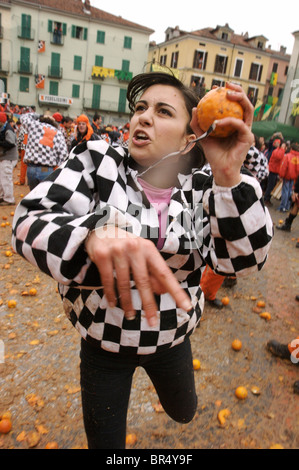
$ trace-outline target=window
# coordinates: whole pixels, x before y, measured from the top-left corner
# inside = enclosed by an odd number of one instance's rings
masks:
[[[127,72],[131,71],[130,70],[130,61],[126,60],[122,60],[122,66],[121,70]]]
[[[235,64],[234,77],[236,77],[240,78],[242,73],[243,61],[244,60],[238,59],[237,58]]]
[[[171,63],[170,67],[173,68],[177,68],[178,66],[178,59],[179,53],[178,51],[173,53],[172,52]]]
[[[225,41],[229,40],[228,39],[228,33],[224,33],[223,31],[221,39]]]
[[[72,87],[72,98],[79,98],[80,96],[80,85],[73,84]]]
[[[264,47],[264,43],[259,41],[257,45],[258,50],[259,49],[263,49]]]
[[[211,89],[214,86],[220,87],[224,87],[225,86],[225,82],[221,80],[215,79],[212,80]]]
[[[20,63],[19,72],[22,73],[31,73],[30,54],[30,48],[22,47],[20,49]]]
[[[259,83],[261,80],[261,78],[263,67],[261,64],[253,63],[252,62],[249,77],[250,80],[258,81]]]
[[[257,100],[258,94],[258,88],[252,87],[250,87],[249,86],[247,95],[252,104],[255,105]]]
[[[49,76],[53,77],[54,78],[61,78],[62,75],[60,65],[60,54],[58,53],[53,53],[52,51],[51,56],[51,65],[49,69]]]
[[[278,67],[278,63],[273,63],[272,73],[273,71],[273,73],[277,73]]]
[[[49,94],[51,95],[58,96],[58,87],[59,83],[58,82],[50,81],[49,84]]]
[[[29,93],[29,77],[20,77],[19,90],[21,92],[25,92]]]
[[[123,113],[125,113],[126,109],[126,90],[124,89],[120,89],[119,99],[118,108],[118,112]]]
[[[204,51],[196,50],[194,54],[193,67],[201,70],[205,70],[206,66],[207,58],[208,53]]]
[[[214,71],[216,73],[224,74],[226,73],[227,61],[227,56],[217,55],[216,56]]]
[[[80,70],[78,71],[82,70],[82,57],[80,56],[74,56],[74,70]]]
[[[132,49],[132,38],[130,37],[125,36],[124,39],[124,45],[123,47],[127,49]]]
[[[288,71],[289,67],[287,66],[286,65],[284,75],[287,76],[288,75]]]
[[[100,107],[101,88],[101,85],[95,84],[93,86],[92,104],[92,108],[95,109],[99,109]]]
[[[31,39],[31,17],[30,15],[22,14],[21,19],[21,37],[27,39]]]
[[[95,66],[99,67],[103,67],[103,56],[96,55],[95,58]]]
[[[87,28],[79,27],[81,26],[72,25],[72,28],[71,37],[74,38],[82,40],[87,40]]]
[[[162,55],[160,58],[160,64],[162,65],[166,65],[167,59],[167,55]]]
[[[67,30],[67,24],[65,23],[58,22],[56,21],[48,20],[48,32],[52,33],[51,40],[51,42],[55,44],[59,44],[63,45],[63,37],[66,36]]]
[[[104,44],[105,44],[105,32],[103,31],[98,30],[97,33],[97,43]]]

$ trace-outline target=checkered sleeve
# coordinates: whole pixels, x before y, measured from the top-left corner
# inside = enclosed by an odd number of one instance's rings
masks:
[[[206,261],[219,275],[247,275],[262,268],[266,260],[273,235],[273,224],[269,213],[263,202],[262,191],[259,183],[254,177],[247,174],[242,174],[242,180],[240,184],[232,188],[219,187],[213,182],[212,186],[205,191],[203,201],[204,210],[208,213],[210,232],[204,240]]]
[[[243,164],[245,168],[247,168],[256,178],[260,182],[267,178],[269,174],[268,161],[265,155],[254,146],[250,148]]]
[[[97,287],[101,286],[99,274],[95,266],[89,258],[84,248],[84,242],[90,230],[100,224],[101,219],[108,220],[110,215],[105,211],[95,211],[96,203],[95,197],[96,191],[96,171],[87,144],[82,144],[79,155],[73,155],[50,176],[27,195],[18,206],[14,215],[12,242],[15,250],[32,264],[62,284],[69,285],[77,285]],[[93,159],[100,159],[104,157],[99,151],[93,153]],[[104,151],[108,146],[103,140]],[[109,162],[113,165],[113,157]]]

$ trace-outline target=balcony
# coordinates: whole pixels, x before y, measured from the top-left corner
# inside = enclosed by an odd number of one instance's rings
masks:
[[[61,79],[63,74],[63,69],[61,67],[53,66],[48,66],[48,77],[52,78]]]
[[[17,27],[17,32],[18,38],[22,39],[33,40],[34,40],[35,34],[35,30],[33,30],[33,29],[20,26]]]
[[[18,73],[23,74],[32,74],[32,67],[33,69],[32,63],[20,61],[18,61]]]
[[[106,100],[102,100],[102,99],[99,101],[86,98],[84,98],[83,103],[83,108],[87,110],[99,110],[107,112],[117,113],[121,113],[123,114],[128,113],[125,111],[120,111],[118,102],[113,102]]]
[[[8,74],[9,72],[10,66],[10,62],[6,60],[0,60],[0,73],[4,74]]]
[[[64,44],[64,35],[62,34],[57,33],[53,32],[50,36],[50,43],[53,45],[63,46]]]

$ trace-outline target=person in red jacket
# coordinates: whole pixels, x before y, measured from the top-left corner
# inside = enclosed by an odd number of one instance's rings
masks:
[[[275,186],[278,180],[280,167],[285,153],[286,145],[280,139],[276,139],[273,144],[275,150],[273,151],[269,161],[269,173],[267,187],[264,196],[264,200],[266,205],[272,205],[271,200],[270,202],[271,197],[271,193]]]
[[[280,212],[285,212],[289,211],[291,204],[291,199],[294,183],[296,179],[299,174],[299,145],[296,143],[292,143],[290,152],[285,155],[282,161],[279,173],[279,177],[283,179],[283,184],[282,188],[281,201],[279,208]]]

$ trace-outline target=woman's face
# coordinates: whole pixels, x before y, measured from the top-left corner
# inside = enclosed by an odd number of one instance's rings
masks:
[[[80,133],[81,134],[85,134],[87,130],[87,124],[84,122],[78,122],[78,129]]]
[[[173,87],[168,85],[161,85],[157,84],[152,86],[145,91],[135,106],[135,111],[130,123],[129,152],[136,162],[145,167],[149,166],[171,152],[182,150],[190,139],[195,138],[195,135],[186,135],[186,130],[187,126],[190,121],[190,117],[186,108],[183,96],[180,91]]]

